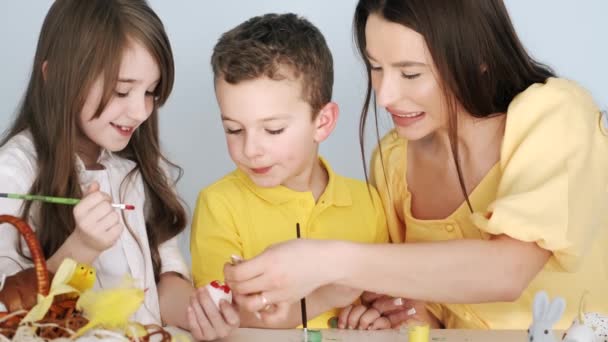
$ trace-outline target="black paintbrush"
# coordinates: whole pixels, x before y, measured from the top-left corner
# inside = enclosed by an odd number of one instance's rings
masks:
[[[307,323],[306,304],[305,297],[303,297],[300,302],[301,302],[301,310],[302,320],[302,324],[304,331],[305,336],[307,336]],[[301,236],[300,231],[300,227],[299,223],[296,224],[297,237],[299,240]]]

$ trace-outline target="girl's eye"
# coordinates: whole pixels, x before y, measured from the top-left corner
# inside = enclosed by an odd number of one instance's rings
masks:
[[[282,129],[274,130],[267,130],[269,129],[265,130],[270,134],[273,135],[277,135],[282,133],[284,130],[284,128],[280,128]]]
[[[129,94],[128,92],[124,93],[117,91],[115,91],[116,96],[120,98],[123,98],[128,96]]]

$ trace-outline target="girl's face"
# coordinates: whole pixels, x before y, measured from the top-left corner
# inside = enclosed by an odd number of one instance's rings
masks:
[[[94,83],[87,97],[79,118],[79,126],[82,132],[79,142],[79,151],[82,157],[90,162],[95,162],[102,148],[114,152],[125,148],[137,128],[148,119],[154,109],[155,95],[155,89],[160,79],[160,71],[158,65],[153,57],[144,46],[137,42],[132,40],[123,54],[118,77],[118,81],[114,89],[114,93],[98,118],[93,117],[101,102],[104,84],[101,76]]]
[[[371,14],[368,18],[365,30],[366,50],[367,58],[371,67],[371,76],[372,86],[375,92],[378,105],[384,107],[390,113],[398,134],[408,140],[417,140],[425,137],[439,129],[447,127],[448,119],[444,104],[444,96],[437,78],[434,64],[422,35],[411,29],[400,24],[388,21],[378,14]]]

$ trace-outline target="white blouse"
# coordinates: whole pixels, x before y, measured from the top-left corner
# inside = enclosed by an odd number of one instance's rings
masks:
[[[98,181],[101,191],[110,195],[115,203],[133,204],[136,210],[124,211],[124,216],[133,234],[128,229],[124,229],[120,237],[114,245],[100,254],[92,265],[96,269],[97,277],[95,288],[110,288],[119,284],[127,273],[135,280],[137,286],[146,289],[144,303],[131,319],[144,324],[161,323],[158,293],[154,277],[152,262],[146,229],[144,213],[146,202],[142,177],[139,173],[125,187],[123,194],[119,194],[121,182],[134,167],[135,163],[104,150],[97,161],[106,168],[102,170],[86,170],[81,160],[77,158],[77,167],[81,184],[84,188],[93,181]],[[0,193],[28,193],[37,173],[36,153],[30,132],[23,132],[14,137],[0,148]],[[3,223],[0,227],[0,274],[11,275],[25,268],[33,266],[31,262],[19,256],[16,249],[16,243],[20,233],[10,225]],[[161,273],[176,272],[190,280],[188,268],[179,250],[177,236],[160,245],[159,250],[161,261]],[[0,198],[0,215],[5,214],[20,216],[22,201],[11,199]],[[23,250],[29,255],[25,241],[21,239]],[[28,223],[35,229],[35,222],[31,218]]]

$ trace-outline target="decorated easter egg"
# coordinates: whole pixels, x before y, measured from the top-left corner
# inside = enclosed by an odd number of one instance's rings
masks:
[[[226,300],[228,303],[232,303],[232,293],[230,288],[228,285],[216,280],[211,282],[210,284],[206,285],[206,288],[215,304],[215,305],[219,307],[219,304],[222,299]]]

